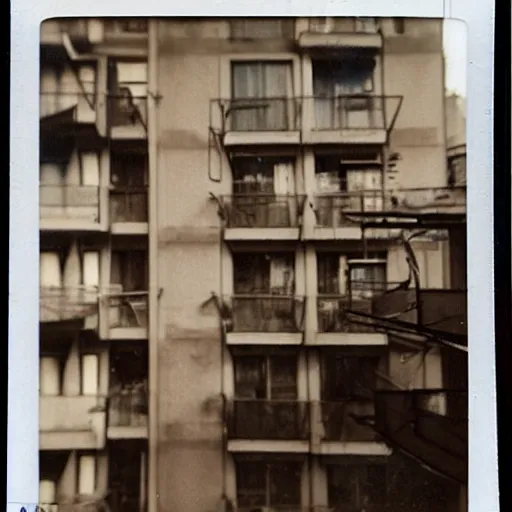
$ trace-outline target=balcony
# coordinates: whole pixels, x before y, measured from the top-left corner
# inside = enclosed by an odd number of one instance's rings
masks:
[[[108,439],[147,439],[148,433],[148,399],[146,386],[140,384],[127,387],[109,397],[108,420],[108,426],[107,435]]]
[[[40,184],[40,229],[52,231],[97,231],[101,229],[100,206],[100,188],[96,186],[64,185],[52,185]]]
[[[41,46],[48,46],[52,48],[56,46],[58,47],[63,46],[63,35],[66,34],[72,42],[77,51],[87,51],[90,46],[90,20],[86,19],[60,19],[58,20],[46,20],[41,25]]]
[[[148,233],[148,197],[147,188],[143,187],[116,187],[110,191],[110,209],[111,231],[114,234],[124,234],[129,235],[142,234],[144,235]]]
[[[68,92],[52,92],[42,91],[40,94],[40,114],[41,122],[45,124],[41,128],[48,126],[50,128],[63,128],[76,124],[95,124],[96,120],[96,97],[94,93],[88,94],[82,91]]]
[[[223,144],[227,146],[248,145],[298,145],[300,141],[300,100],[293,98],[249,98],[245,99],[217,100],[216,104],[220,107],[221,127],[221,132],[223,136]]]
[[[316,225],[310,237],[316,240],[346,239],[357,240],[362,239],[362,230],[358,222],[345,215],[346,211],[348,213],[355,211],[381,211],[383,204],[383,192],[375,191],[325,193],[317,194],[314,199],[314,206]]]
[[[302,334],[305,312],[305,298],[294,296],[266,295],[239,295],[232,296],[229,301],[232,318],[232,326],[227,336],[227,343],[233,345],[241,344],[298,345],[302,342]]]
[[[40,432],[40,449],[49,450],[102,449],[106,442],[106,423],[105,402],[104,398],[96,396],[40,396],[39,428]]]
[[[397,320],[415,325],[425,326],[437,332],[447,333],[463,337],[467,336],[467,292],[463,290],[429,289],[420,289],[419,294],[419,307],[411,310],[409,305],[416,302],[418,294],[414,288],[407,290],[396,290],[374,298],[372,302],[372,310],[375,317],[384,318],[392,316]]]
[[[226,216],[225,240],[299,240],[300,228],[306,196],[298,195],[252,194],[239,194],[223,197],[222,202]]]
[[[389,133],[392,129],[403,99],[401,96],[379,96],[371,94],[361,94],[359,95],[342,95],[331,97],[321,96],[307,97],[303,99],[303,112],[304,120],[303,143],[312,144],[370,144],[381,145],[387,142]]]
[[[298,21],[298,43],[299,47],[306,51],[339,50],[364,50],[374,52],[379,51],[383,45],[383,38],[379,30],[376,22],[370,25],[364,26],[357,25],[359,20],[348,18],[325,18],[323,19],[307,19]]]
[[[375,404],[376,418],[375,428],[386,440],[407,454],[413,456],[432,469],[463,484],[467,483],[468,445],[467,391],[431,390],[415,390],[411,391],[377,391]]]
[[[344,210],[345,216],[357,223],[364,223],[367,228],[406,229],[422,228],[429,229],[448,229],[454,226],[464,225],[466,221],[466,187],[460,186],[452,187],[435,187],[412,189],[401,189],[393,191],[387,191],[383,196],[380,209],[365,208],[364,204],[355,202]]]
[[[346,310],[359,311],[370,314],[372,310],[372,305],[370,300],[351,300],[345,295],[329,295],[325,294],[317,297],[317,333],[314,341],[314,345],[372,346],[387,346],[387,335],[376,333],[374,328],[370,326],[362,324],[356,324],[347,319]]]
[[[108,100],[108,122],[110,129],[110,135],[112,139],[119,140],[134,140],[147,139],[147,119],[148,113],[147,100],[147,96],[133,96],[127,87],[119,95],[109,95]]]
[[[148,291],[138,291],[136,292],[126,292],[110,293],[104,298],[105,307],[103,311],[106,313],[108,335],[104,336],[108,339],[133,340],[143,340],[148,338]]]
[[[73,321],[80,321],[83,329],[96,329],[98,326],[98,304],[99,292],[97,288],[93,287],[71,288],[49,287],[40,287],[40,323],[49,323]]]
[[[281,450],[288,451],[307,451],[310,432],[309,427],[309,404],[305,402],[281,400],[249,400],[235,399],[229,404],[228,413],[228,437],[230,441],[230,451],[266,451],[277,452]]]
[[[313,420],[312,429],[312,450],[316,453],[324,455],[387,455],[391,452],[380,440],[374,429],[368,426],[363,425],[355,418],[359,416],[366,417],[374,417],[374,404],[372,399],[358,399],[354,398],[341,401],[327,401],[315,402],[311,403]]]

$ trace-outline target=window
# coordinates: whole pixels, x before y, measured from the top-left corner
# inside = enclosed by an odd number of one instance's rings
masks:
[[[359,299],[370,298],[374,295],[383,293],[387,289],[386,262],[364,263],[362,262],[354,265],[349,262],[350,268],[350,287],[352,298]]]
[[[146,19],[134,18],[121,18],[121,19],[114,21],[115,27],[119,32],[132,33],[146,33],[148,29],[148,23]]]
[[[232,124],[231,129],[239,131],[268,130],[275,131],[286,130],[293,127],[295,110],[291,101],[293,94],[292,63],[275,61],[263,62],[253,61],[255,62],[232,62],[232,93],[231,116]]]
[[[369,506],[375,506],[384,505],[386,494],[386,467],[382,464],[374,464],[372,465],[341,465],[337,466],[331,465],[328,466],[328,499],[330,507],[339,507],[343,509],[347,507],[360,509]]]
[[[109,63],[109,91],[111,99],[110,104],[110,122],[111,126],[116,126],[135,125],[139,123],[146,125],[147,115],[146,103],[147,91],[147,62],[133,62],[111,60]]]
[[[322,372],[323,398],[328,401],[338,401],[343,399],[354,400],[372,400],[376,385],[376,379],[375,372],[378,368],[379,358],[370,357],[335,355],[330,354],[324,358]]]
[[[99,357],[95,354],[83,354],[81,357],[81,391],[83,395],[97,396],[99,392]]]
[[[100,183],[100,173],[99,154],[95,152],[90,152],[81,151],[79,154],[79,165],[81,180],[81,184],[87,186],[93,186],[98,187]]]
[[[238,461],[236,465],[237,485],[237,500],[239,508],[264,507],[301,507],[301,464],[296,462],[280,462]]]
[[[40,375],[40,396],[56,396],[60,395],[61,389],[61,360],[57,357],[44,356],[40,358],[40,367],[39,371]]]
[[[111,284],[121,285],[123,292],[143,291],[147,291],[148,287],[148,269],[147,252],[144,250],[133,250],[129,251],[112,251],[111,258],[111,275],[110,280]]]
[[[148,196],[147,192],[148,182],[148,157],[146,149],[138,151],[136,150],[111,151],[111,182],[114,188],[111,190],[110,197],[111,218],[113,222],[147,222],[148,218]]]
[[[239,253],[233,256],[234,270],[234,286],[235,294],[261,294],[284,295],[293,295],[294,291],[294,257],[292,254],[274,253],[269,254],[263,253],[253,253],[251,254]]]
[[[96,459],[94,455],[82,455],[79,457],[78,472],[78,494],[83,496],[92,495],[96,489]]]
[[[275,355],[273,356],[240,356],[235,358],[235,394],[237,398],[258,399],[287,400],[297,400],[297,359],[295,355]]]
[[[368,96],[374,92],[374,76],[375,59],[359,58],[357,59],[345,59],[341,61],[317,60],[313,62],[313,92],[315,99],[315,128],[319,130],[329,130],[343,128],[370,128],[375,121],[375,110],[380,111],[379,105],[374,97]]]
[[[376,18],[368,17],[359,17],[355,19],[355,28],[356,32],[371,33],[376,33],[379,28],[379,23]]]
[[[77,287],[77,290],[80,286],[91,287],[99,287],[99,252],[86,250],[80,252],[77,246],[73,245],[67,252],[45,251],[40,253],[40,287],[45,288]]]
[[[396,34],[400,34],[401,35],[405,33],[405,18],[394,18],[393,20],[394,30]]]
[[[292,39],[294,35],[293,33],[294,25],[293,19],[288,20],[272,19],[250,19],[236,19],[231,21],[231,37],[234,39]]]

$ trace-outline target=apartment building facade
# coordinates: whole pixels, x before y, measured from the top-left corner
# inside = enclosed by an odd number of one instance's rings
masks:
[[[386,331],[348,321],[350,311],[372,313],[372,298],[407,281],[411,268],[397,228],[364,229],[348,215],[403,207],[414,210],[465,209],[464,191],[448,183],[441,20],[391,19],[204,19],[184,19],[47,22],[41,40],[41,503],[54,504],[82,496],[104,499],[113,510],[207,512],[219,510],[372,510],[465,510],[460,484],[428,472],[396,450],[372,426],[376,390],[391,387],[441,390],[444,386],[443,351],[434,347],[426,355],[398,345]],[[466,233],[457,241],[425,237],[412,241],[422,289],[465,288],[465,271],[453,262]]]

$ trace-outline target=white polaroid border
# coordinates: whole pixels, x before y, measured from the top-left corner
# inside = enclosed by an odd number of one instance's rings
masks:
[[[430,0],[426,2],[411,0],[334,0],[327,2],[296,0],[272,0],[267,4],[246,0],[193,0],[172,3],[161,0],[123,0],[89,0],[84,4],[54,0],[11,0],[11,53],[10,218],[8,429],[7,512],[33,511],[38,500],[39,484],[38,451],[38,333],[39,269],[38,146],[39,24],[46,18],[64,16],[249,16],[253,15],[332,16],[392,16],[457,18],[466,22],[468,33],[468,84],[467,91],[468,139],[468,256],[470,401],[469,406],[470,442],[469,511],[499,511],[498,490],[495,386],[493,258],[493,114],[494,0]]]

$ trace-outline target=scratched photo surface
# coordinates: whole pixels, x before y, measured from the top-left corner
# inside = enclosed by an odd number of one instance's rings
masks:
[[[452,21],[414,18],[317,18],[49,19],[42,24],[40,52],[40,508],[45,512],[466,512],[468,468],[466,225],[466,132],[464,39],[453,42]]]

